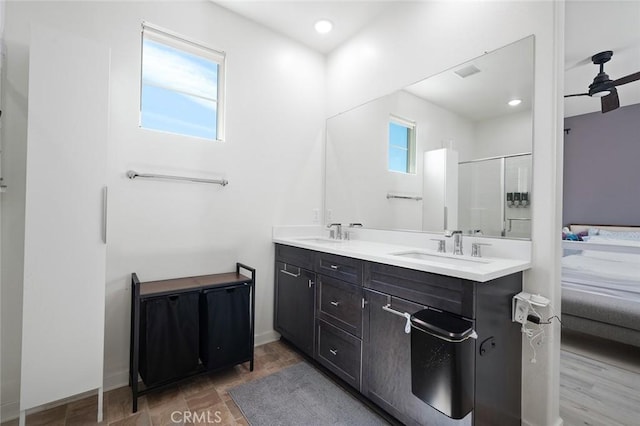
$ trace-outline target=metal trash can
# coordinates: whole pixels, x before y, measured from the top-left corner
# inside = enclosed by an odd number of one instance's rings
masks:
[[[423,401],[452,419],[462,419],[474,408],[475,368],[475,341],[476,335],[473,329],[473,322],[450,314],[431,309],[424,309],[411,315],[411,367],[412,393]]]

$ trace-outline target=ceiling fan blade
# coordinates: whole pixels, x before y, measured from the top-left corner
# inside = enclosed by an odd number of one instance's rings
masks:
[[[601,98],[602,114],[616,109],[620,106],[617,90],[613,89],[611,93]]]
[[[626,84],[635,81],[640,80],[640,71],[635,73],[634,73],[618,79],[612,82],[614,86],[618,86]]]
[[[587,93],[583,93],[579,94],[575,94],[567,95],[564,96],[565,98],[570,97],[585,96],[589,96],[589,94]]]

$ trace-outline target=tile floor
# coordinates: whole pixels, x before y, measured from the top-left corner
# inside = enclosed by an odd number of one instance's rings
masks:
[[[245,382],[251,381],[274,373],[284,368],[302,361],[302,357],[285,343],[278,341],[255,348],[254,372],[249,372],[249,362],[222,372],[194,378],[169,389],[148,394],[138,399],[138,413],[131,414],[132,402],[130,387],[124,387],[105,393],[104,402],[104,422],[99,425],[117,426],[178,425],[207,424],[220,419],[216,424],[226,425],[249,425],[241,412],[228,394],[227,390]],[[54,425],[59,426],[83,426],[96,425],[97,405],[97,398],[92,396],[27,416],[26,426]],[[196,420],[205,420],[203,424],[190,418],[184,418],[183,412],[190,413],[197,413]],[[18,420],[2,423],[2,426],[18,426]]]

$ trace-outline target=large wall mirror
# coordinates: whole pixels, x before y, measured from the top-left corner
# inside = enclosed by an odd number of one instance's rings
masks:
[[[531,204],[536,202],[531,193],[532,169],[532,106],[534,71],[534,37],[530,36],[395,92],[329,118],[327,122],[326,149],[325,222],[363,223],[366,228],[439,232],[458,229],[466,233],[509,238],[531,238]]]

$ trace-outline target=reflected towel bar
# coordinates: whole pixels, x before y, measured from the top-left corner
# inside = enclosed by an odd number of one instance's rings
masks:
[[[139,173],[130,169],[126,174],[129,179],[140,178],[163,179],[185,181],[195,182],[199,183],[203,183],[218,184],[222,186],[226,186],[229,182],[225,179],[217,179],[217,180],[188,177],[166,175],[152,174],[147,174]]]
[[[399,199],[414,200],[418,201],[422,200],[422,197],[416,196],[408,196],[391,194],[387,194],[386,198],[389,199]]]
[[[508,224],[508,229],[505,231],[510,232],[512,231],[513,224],[513,221],[531,221],[531,218],[507,218]]]

